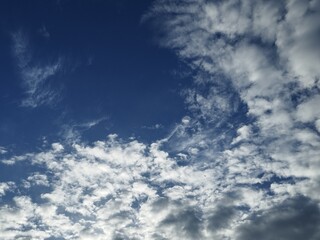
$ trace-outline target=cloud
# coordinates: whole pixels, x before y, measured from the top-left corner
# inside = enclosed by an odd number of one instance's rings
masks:
[[[298,105],[297,108],[296,116],[297,120],[301,121],[302,122],[313,122],[318,119],[320,119],[320,110],[318,110],[318,105],[320,101],[320,95],[316,95],[316,96],[309,98],[305,101]]]
[[[5,196],[7,191],[11,191],[13,190],[15,186],[14,182],[0,182],[0,197],[4,196],[4,194]]]
[[[194,86],[186,91],[186,102],[193,113],[186,124],[178,124],[166,143],[170,152],[174,150],[189,161],[181,164],[209,166],[217,172],[221,171],[226,175],[214,178],[218,182],[224,181],[226,189],[237,189],[241,194],[227,207],[230,218],[225,221],[228,225],[226,229],[216,231],[212,236],[216,239],[236,239],[236,226],[241,226],[245,218],[254,216],[257,212],[277,206],[281,203],[291,205],[289,200],[301,194],[318,204],[320,200],[314,193],[319,185],[319,114],[316,107],[319,102],[319,82],[320,70],[316,67],[320,62],[317,44],[320,27],[318,19],[320,15],[319,1],[289,1],[285,2],[273,1],[194,1],[190,0],[180,1],[170,1],[162,0],[154,3],[149,13],[144,16],[144,21],[151,21],[159,34],[159,45],[173,50],[181,60],[193,70]],[[267,222],[262,227],[272,232],[272,222]]]
[[[105,141],[99,141],[89,144],[80,142],[70,145],[63,143],[53,143],[51,149],[36,153],[29,153],[2,161],[3,164],[32,164],[35,169],[42,169],[41,174],[37,171],[31,172],[14,188],[14,196],[11,204],[6,204],[0,207],[0,219],[2,223],[0,229],[5,239],[11,239],[20,236],[35,239],[57,238],[98,239],[126,238],[149,239],[195,239],[210,239],[216,230],[222,227],[217,222],[226,223],[231,222],[242,214],[233,214],[238,206],[245,204],[255,207],[257,198],[261,202],[264,196],[258,191],[250,191],[245,188],[239,188],[223,176],[223,168],[198,165],[179,165],[174,158],[169,157],[168,153],[160,149],[161,143],[155,143],[148,145],[133,140],[127,141],[120,139],[115,135],[109,135]]]
[[[64,140],[71,143],[74,142],[80,141],[81,137],[82,137],[83,133],[108,120],[108,117],[101,117],[96,119],[84,122],[76,123],[77,122],[72,122],[67,124],[63,124],[62,126],[62,130],[59,133]]]
[[[228,228],[228,227],[230,223],[229,223],[232,218],[236,213],[235,207],[233,206],[228,206],[220,205],[222,206],[217,206],[217,210],[213,213],[213,215],[209,217],[208,225],[208,229],[213,232],[223,228]]]
[[[60,71],[62,66],[61,59],[56,60],[49,63],[41,63],[42,60],[36,59],[34,58],[32,49],[28,37],[22,31],[18,31],[12,34],[13,46],[13,53],[16,60],[17,64],[21,77],[23,81],[22,85],[25,90],[25,97],[22,101],[21,105],[25,107],[29,107],[34,108],[43,105],[52,105],[59,97],[59,93],[53,89],[50,85],[50,80]]]
[[[191,239],[202,236],[203,224],[201,217],[201,209],[205,199],[210,195],[202,195],[209,186],[204,175],[213,176],[211,170],[203,171],[191,166],[178,167],[174,160],[168,157],[167,153],[160,150],[156,143],[149,146],[135,141],[126,142],[120,139],[115,135],[109,135],[107,141],[98,141],[89,145],[79,143],[72,146],[64,146],[60,143],[53,143],[51,149],[37,153],[29,153],[25,156],[14,157],[9,161],[3,161],[4,164],[17,164],[22,161],[27,161],[35,166],[41,166],[43,173],[32,172],[18,186],[17,192],[24,188],[30,189],[26,195],[12,197],[12,205],[8,204],[0,207],[1,230],[4,240],[21,236],[34,239],[45,239],[49,237],[59,238],[98,239],[111,239],[116,236],[126,238],[152,239],[156,235],[173,239],[178,239],[182,236]],[[183,227],[181,235],[176,231]],[[191,198],[185,198],[188,191]],[[196,196],[203,198],[203,200],[196,200]],[[39,189],[40,185],[48,188]],[[14,212],[12,216],[7,216]]]
[[[238,130],[239,137],[234,143],[243,138],[240,133],[245,121],[247,127],[253,130],[254,135],[250,140],[255,142],[251,147],[263,148],[266,155],[261,157],[275,159],[291,166],[308,160],[297,159],[297,153],[292,150],[293,143],[298,141],[301,154],[308,149],[312,152],[318,152],[319,148],[309,149],[308,144],[317,144],[317,137],[307,138],[298,133],[302,129],[309,129],[304,123],[309,123],[317,127],[318,112],[315,106],[319,102],[318,69],[310,72],[311,64],[320,62],[307,48],[318,49],[313,41],[317,40],[319,27],[316,23],[304,28],[304,23],[319,16],[319,1],[307,1],[302,4],[296,1],[290,1],[286,4],[275,1],[266,2],[234,1],[213,2],[209,1],[184,1],[180,5],[176,2],[162,1],[154,4],[150,14],[145,17],[153,20],[157,24],[161,16],[162,21],[161,25],[164,37],[159,40],[162,45],[173,49],[179,57],[189,63],[191,68],[197,68],[199,73],[195,77],[195,82],[206,86],[206,97],[200,95],[201,85],[191,90],[187,100],[196,114],[193,118],[197,118],[190,128],[194,133],[183,131],[181,135],[189,133],[188,141],[201,138],[208,139],[204,132],[210,130],[212,135],[222,125],[211,125],[207,123],[220,121],[232,124],[229,135],[234,134]],[[290,50],[288,44],[281,44],[282,38],[288,38],[292,44],[303,52],[303,56],[289,56]],[[286,34],[283,25],[290,25],[294,34]],[[278,156],[285,148],[288,158]],[[293,67],[296,60],[303,63],[297,67]],[[311,40],[307,47],[304,43],[307,38]],[[199,116],[205,119],[202,123],[198,120]],[[237,118],[242,124],[236,125]],[[241,103],[245,105],[241,112]],[[208,126],[216,128],[209,130]],[[281,145],[283,149],[276,148]],[[299,135],[291,135],[295,132]],[[292,160],[288,161],[289,155]],[[235,105],[238,100],[240,104]]]
[[[129,239],[133,237],[137,239],[210,239],[233,239],[238,228],[245,237],[247,227],[252,216],[261,212],[272,212],[275,203],[293,210],[290,202],[282,202],[288,191],[278,192],[286,184],[278,180],[279,186],[272,186],[273,190],[278,196],[269,196],[267,190],[255,188],[251,185],[270,181],[269,177],[259,178],[252,175],[257,169],[258,152],[249,145],[225,152],[223,158],[209,164],[209,160],[186,165],[181,165],[165,151],[161,150],[161,143],[146,145],[135,140],[125,141],[112,134],[104,141],[98,141],[90,144],[79,141],[75,144],[53,143],[50,149],[40,152],[16,156],[1,162],[12,166],[23,163],[34,166],[34,169],[42,169],[41,174],[35,170],[15,184],[11,190],[14,194],[12,200],[0,207],[0,229],[5,240],[21,236],[34,239],[65,238],[88,239]],[[315,200],[306,200],[306,206],[314,205]],[[186,155],[185,160],[191,162],[193,155]],[[7,190],[10,182],[2,184]],[[245,162],[249,154],[253,157]],[[6,189],[2,194],[6,196]]]
[[[178,237],[186,239],[200,239],[202,238],[201,229],[202,224],[201,223],[201,213],[197,213],[194,209],[185,209],[185,210],[176,214],[170,214],[160,223],[161,227],[165,227],[172,228],[172,234],[177,236],[176,238]]]
[[[50,38],[50,34],[45,25],[42,25],[44,26],[40,26],[42,27],[38,29],[38,33],[43,37],[46,38]]]
[[[0,146],[0,154],[4,154],[8,152],[7,151],[5,147]]]
[[[297,77],[302,85],[306,87],[312,87],[320,77],[319,70],[317,66],[320,61],[320,51],[317,45],[317,40],[320,36],[320,27],[318,23],[320,19],[319,11],[320,7],[319,1],[315,0],[302,2],[295,0],[291,0],[286,5],[286,9],[287,13],[284,20],[278,25],[279,29],[277,35],[276,43],[278,47],[279,54],[287,66],[288,70]]]
[[[283,239],[306,239],[315,240],[320,237],[320,230],[319,226],[320,220],[320,211],[317,203],[305,197],[298,196],[294,198],[285,200],[283,203],[275,206],[265,213],[264,213],[249,220],[248,223],[243,224],[238,230],[238,235],[237,239],[241,240],[262,239],[260,240]]]
[[[158,124],[156,124],[149,126],[145,126],[141,127],[144,129],[151,130],[156,130],[160,129],[164,127],[163,125],[156,123]]]

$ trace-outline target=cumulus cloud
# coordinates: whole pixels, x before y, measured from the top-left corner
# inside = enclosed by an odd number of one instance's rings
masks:
[[[13,189],[15,186],[14,182],[0,182],[0,198],[5,195],[6,195],[6,192],[13,190]]]
[[[213,195],[214,184],[206,182],[216,176],[213,169],[202,170],[195,166],[178,166],[175,160],[169,157],[168,153],[159,149],[159,144],[146,145],[134,140],[126,142],[115,135],[109,135],[106,141],[98,141],[90,145],[78,144],[71,146],[64,146],[60,143],[55,143],[47,151],[15,157],[8,161],[3,161],[4,164],[14,164],[23,161],[46,169],[43,173],[33,172],[17,186],[16,193],[23,188],[34,190],[25,195],[16,196],[12,198],[12,204],[6,204],[0,207],[1,232],[4,239],[11,239],[21,236],[34,239],[60,238],[79,239],[130,239],[134,238],[139,239],[179,239],[183,237],[187,239],[202,238],[205,224],[207,220],[202,218],[203,208],[210,208]],[[7,189],[8,183],[2,188]],[[46,186],[41,190],[39,186]]]
[[[12,34],[13,46],[13,54],[17,62],[17,64],[22,80],[23,80],[22,85],[25,91],[25,96],[22,101],[21,105],[25,107],[30,107],[34,108],[38,106],[45,105],[51,105],[58,99],[59,95],[57,91],[55,91],[50,87],[49,80],[55,76],[60,70],[62,66],[61,59],[56,60],[46,64],[40,63],[43,61],[38,59],[34,59],[33,52],[29,41],[30,41],[26,34],[21,31],[18,31]]]

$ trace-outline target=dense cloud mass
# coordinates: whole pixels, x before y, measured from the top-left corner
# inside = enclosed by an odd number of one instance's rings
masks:
[[[320,37],[320,0],[306,1],[251,1],[159,0],[154,3],[149,11],[143,18],[143,22],[152,23],[157,32],[160,45],[173,50],[182,61],[188,64],[194,77],[194,85],[183,92],[190,114],[182,119],[167,137],[153,143],[142,143],[136,140],[127,141],[110,134],[106,140],[89,143],[78,141],[72,144],[63,142],[52,144],[51,148],[35,153],[2,158],[2,163],[9,167],[19,167],[31,164],[39,168],[38,172],[28,172],[26,178],[18,182],[0,182],[0,197],[12,197],[12,203],[0,204],[0,231],[3,239],[195,239],[242,240],[300,239],[315,240],[320,238],[320,157],[320,68],[320,49],[318,45]]]
[[[282,204],[273,207],[259,216],[253,216],[249,223],[241,225],[239,229],[240,234],[239,239],[246,239],[244,240],[257,239],[267,240],[276,239],[319,239],[320,235],[319,227],[320,215],[318,204],[305,197],[298,196],[294,198],[285,200]]]

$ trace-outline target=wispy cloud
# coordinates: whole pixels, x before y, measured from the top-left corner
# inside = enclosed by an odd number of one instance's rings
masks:
[[[16,60],[17,64],[22,80],[22,85],[25,91],[25,97],[22,101],[21,105],[25,107],[30,107],[34,108],[43,105],[50,105],[54,103],[59,97],[59,93],[50,87],[49,80],[55,76],[60,70],[62,66],[61,59],[56,60],[49,63],[45,63],[40,59],[35,59],[33,55],[33,51],[30,45],[29,40],[26,34],[21,31],[18,31],[12,34],[13,46],[13,53]]]
[[[45,38],[50,38],[50,34],[45,25],[42,25],[44,26],[40,26],[42,27],[38,29],[40,30],[38,30],[39,34]]]
[[[108,119],[108,117],[101,117],[99,118],[83,122],[78,123],[74,122],[70,122],[72,123],[62,125],[62,129],[60,132],[60,136],[67,142],[71,143],[76,142],[81,140],[81,137],[83,133],[98,125],[103,122],[107,121]]]
[[[5,147],[0,146],[0,154],[4,154],[8,152],[7,151]]]
[[[164,126],[161,124],[157,124],[159,123],[149,126],[142,126],[143,129],[154,130],[162,129]]]

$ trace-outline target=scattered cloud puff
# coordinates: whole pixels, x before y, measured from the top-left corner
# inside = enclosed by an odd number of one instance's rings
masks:
[[[14,189],[15,185],[15,183],[13,182],[0,182],[0,198],[5,195],[6,195],[6,191],[7,192]]]
[[[42,60],[38,60],[34,58],[33,53],[32,47],[30,45],[29,39],[26,34],[21,31],[17,31],[12,34],[13,46],[13,54],[16,60],[20,75],[23,81],[22,85],[25,90],[25,97],[22,101],[21,105],[25,107],[29,107],[34,108],[43,105],[52,105],[59,98],[59,93],[50,87],[49,80],[55,76],[61,69],[62,65],[61,59],[56,60],[45,64],[41,63]]]

